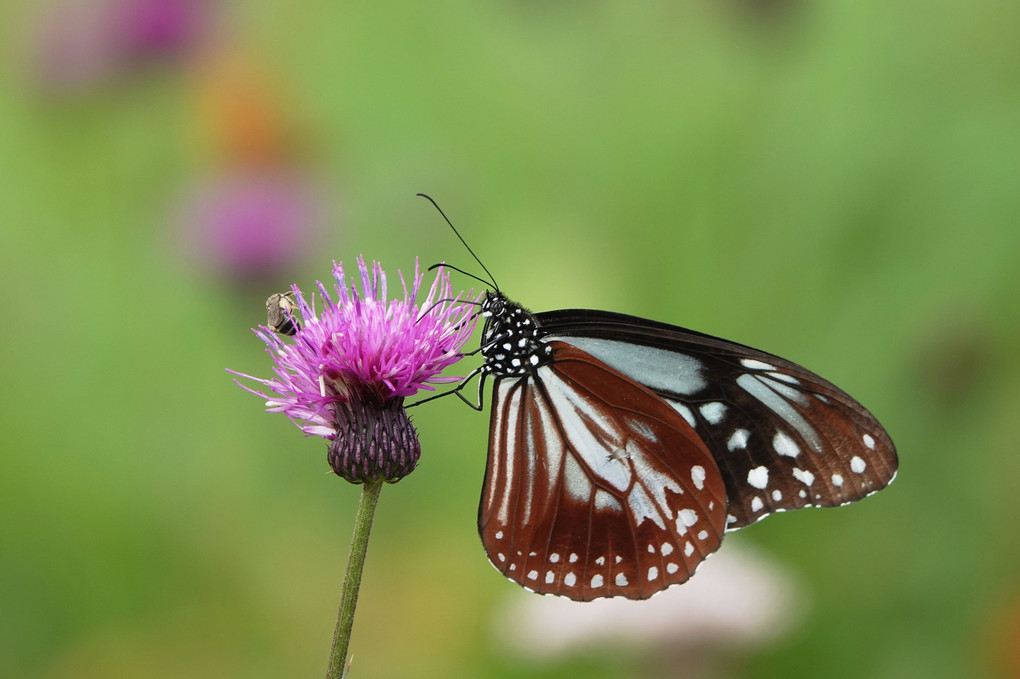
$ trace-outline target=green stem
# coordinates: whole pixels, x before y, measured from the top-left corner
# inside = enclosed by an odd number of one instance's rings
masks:
[[[374,516],[383,480],[364,482],[356,518],[348,562],[342,588],[341,598],[326,677],[328,679],[341,679],[344,674],[344,667],[347,656],[363,569]]]

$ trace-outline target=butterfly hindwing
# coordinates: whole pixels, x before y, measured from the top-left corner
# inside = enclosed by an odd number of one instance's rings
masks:
[[[624,315],[586,310],[564,310],[535,315],[546,339],[564,341],[592,355],[661,396],[689,422],[711,452],[726,483],[729,500],[728,529],[738,529],[775,512],[810,506],[836,506],[858,500],[888,485],[896,474],[897,458],[891,439],[870,412],[841,390],[819,376],[785,359],[736,343],[673,326]]]
[[[587,353],[564,342],[548,342],[552,359],[532,372],[513,376],[495,376],[488,462],[479,515],[480,535],[491,562],[510,579],[533,590],[583,600],[609,596],[643,599],[666,587],[687,580],[701,561],[718,547],[725,527],[726,491],[722,476],[705,444],[684,417],[659,396]]]

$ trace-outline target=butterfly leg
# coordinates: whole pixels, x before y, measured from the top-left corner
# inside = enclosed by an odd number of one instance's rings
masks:
[[[452,394],[455,394],[471,407],[478,411],[482,411],[481,394],[481,390],[485,377],[483,367],[479,367],[472,371],[453,389],[440,393],[431,396],[407,405],[406,408],[414,407]],[[475,404],[462,395],[461,390],[478,374],[482,374],[479,384],[479,388],[478,405]]]
[[[488,373],[482,371],[478,384],[477,404],[472,403],[459,391],[460,387],[454,391],[460,399],[473,409],[480,412],[483,408],[483,388],[486,377]],[[475,371],[466,378],[461,384],[462,387],[473,375],[480,371]]]

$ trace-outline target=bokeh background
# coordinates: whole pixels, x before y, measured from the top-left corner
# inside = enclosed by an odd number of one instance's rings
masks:
[[[643,609],[606,617],[582,604],[546,617],[536,597],[506,582],[487,564],[474,528],[489,419],[448,398],[414,412],[425,452],[417,472],[383,492],[353,639],[354,677],[1020,677],[1020,455],[1017,448],[1020,406],[1020,52],[1015,41],[1020,5],[1009,3],[735,0],[707,3],[496,0],[422,3],[153,0],[60,1],[0,4],[4,86],[0,92],[0,289],[3,299],[0,507],[0,677],[303,677],[323,674],[358,490],[326,472],[325,449],[233,384],[225,368],[268,376],[270,361],[248,328],[264,320],[263,300],[292,282],[305,286],[328,276],[332,259],[376,258],[391,271],[446,260],[477,272],[478,268],[418,191],[435,196],[509,294],[535,309],[594,307],[647,316],[735,339],[795,359],[838,383],[876,412],[899,446],[902,472],[890,489],[851,508],[790,513],[728,536],[721,551],[688,586],[701,603],[677,599],[661,619]]]

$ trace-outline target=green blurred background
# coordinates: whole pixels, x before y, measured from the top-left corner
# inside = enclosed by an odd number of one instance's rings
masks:
[[[353,641],[354,677],[686,677],[1020,677],[1020,457],[1017,453],[1020,365],[1020,59],[1017,3],[736,0],[702,4],[507,0],[419,3],[261,1],[185,8],[178,34],[148,30],[125,47],[98,8],[6,2],[0,15],[5,56],[0,114],[0,286],[5,293],[0,501],[0,672],[2,677],[298,677],[323,675],[358,490],[326,472],[325,449],[233,384],[226,368],[268,377],[270,361],[248,328],[264,320],[263,299],[293,281],[306,288],[329,275],[331,259],[376,258],[391,271],[444,260],[478,269],[418,191],[432,193],[490,268],[504,291],[535,309],[586,307],[625,311],[732,338],[803,362],[861,399],[888,426],[901,454],[901,475],[890,489],[852,508],[792,513],[727,537],[723,550],[753,545],[793,577],[803,607],[786,634],[741,650],[720,638],[668,665],[670,651],[626,640],[538,661],[509,649],[497,623],[504,608],[530,596],[488,566],[474,528],[489,419],[448,398],[414,412],[424,450],[418,471],[382,494]],[[282,202],[278,225],[297,251],[237,256],[232,238]],[[255,190],[231,193],[236,178],[257,178]],[[217,201],[243,205],[219,215]]]

